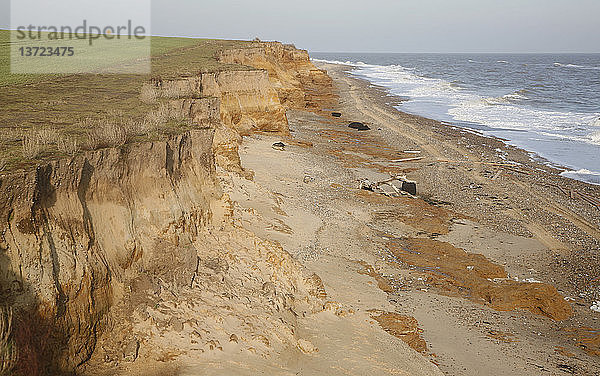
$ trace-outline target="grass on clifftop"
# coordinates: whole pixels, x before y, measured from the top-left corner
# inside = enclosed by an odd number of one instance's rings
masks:
[[[90,124],[97,124],[118,114],[118,118],[133,122],[140,122],[155,108],[157,104],[146,104],[140,98],[141,87],[153,77],[167,79],[220,70],[242,70],[248,67],[220,63],[214,57],[219,50],[249,46],[250,42],[184,38],[151,37],[152,73],[148,75],[125,74],[115,75],[86,74],[68,75],[54,75],[10,74],[10,31],[0,30],[0,171],[25,168],[43,161],[70,154],[71,147],[64,147],[64,142],[83,144],[88,136]],[[41,139],[38,132],[43,129],[50,129],[61,136],[39,153],[23,153],[23,144],[32,138]],[[172,118],[165,127],[171,134],[179,125]],[[136,136],[140,141],[157,135]]]

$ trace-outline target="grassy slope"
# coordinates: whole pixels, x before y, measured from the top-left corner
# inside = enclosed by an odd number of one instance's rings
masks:
[[[140,89],[143,83],[154,77],[170,78],[189,75],[204,71],[214,71],[228,69],[247,69],[241,66],[224,65],[215,60],[215,53],[221,49],[246,47],[249,42],[182,38],[152,37],[152,75],[10,75],[9,32],[0,30],[0,168],[4,160],[8,169],[23,168],[39,162],[39,160],[27,160],[21,154],[21,139],[24,130],[52,127],[74,139],[82,140],[86,135],[79,122],[86,118],[101,118],[109,112],[119,112],[129,118],[140,119],[153,107],[139,100]],[[57,156],[57,152],[50,152],[41,159],[49,159]]]

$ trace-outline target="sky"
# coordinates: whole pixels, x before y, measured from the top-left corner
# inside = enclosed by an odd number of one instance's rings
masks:
[[[287,1],[281,0],[152,0],[152,34],[157,35],[241,39],[279,40],[315,52],[440,52],[477,53],[496,52],[500,53],[545,52],[600,52],[600,0],[326,0]],[[0,0],[0,27],[10,27],[8,7],[10,0]],[[120,7],[128,7],[127,2],[122,0]]]

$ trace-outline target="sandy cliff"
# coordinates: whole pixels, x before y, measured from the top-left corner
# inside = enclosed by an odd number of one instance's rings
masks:
[[[323,71],[315,67],[311,62],[307,51],[297,49],[292,45],[287,45],[277,42],[261,42],[252,48],[223,51],[218,58],[223,62],[241,64],[265,70],[269,73],[269,78],[273,86],[277,91],[283,105],[289,108],[319,110],[331,106],[335,97],[331,78]]]
[[[165,274],[177,276],[181,281],[191,279],[196,267],[196,258],[193,246],[200,232],[211,220],[211,204],[220,197],[218,187],[214,180],[214,167],[211,149],[212,129],[203,129],[172,138],[166,141],[132,145],[121,150],[107,149],[87,154],[69,161],[63,160],[40,166],[37,170],[3,178],[0,184],[2,229],[2,286],[11,286],[9,300],[15,308],[26,310],[24,320],[32,320],[26,324],[36,326],[36,315],[46,325],[39,330],[51,330],[49,342],[65,347],[49,349],[48,359],[58,360],[57,366],[79,365],[91,355],[103,319],[115,300],[115,288],[143,270],[158,275]],[[174,262],[168,266],[158,263],[166,249],[173,254]],[[33,333],[31,341],[44,340],[41,333]]]
[[[156,347],[167,353],[170,347],[164,344],[148,345],[139,350],[140,342],[152,342],[153,330],[173,324],[177,333],[188,332],[190,346],[213,348],[230,342],[259,353],[279,342],[294,345],[294,317],[304,311],[311,311],[322,289],[317,276],[309,275],[279,246],[259,239],[235,225],[215,175],[215,158],[226,169],[242,172],[237,151],[242,136],[258,131],[288,133],[286,113],[266,69],[206,73],[171,81],[154,80],[153,85],[181,93],[180,98],[170,100],[170,105],[182,109],[196,126],[196,130],[161,141],[129,144],[123,147],[88,152],[69,160],[58,160],[27,171],[0,178],[0,280],[2,296],[20,317],[14,337],[21,350],[20,366],[40,370],[69,370],[82,365],[97,352],[99,339],[103,346],[101,352],[108,365],[115,365],[134,352],[133,360],[143,352],[149,357]],[[176,308],[183,303],[181,295],[186,296],[188,310],[170,314],[165,325],[161,304],[170,301]],[[218,322],[231,318],[227,333],[210,324],[209,316]],[[223,296],[228,296],[235,308],[218,305]],[[190,301],[213,307],[211,311],[195,309]],[[100,340],[103,332],[112,333],[110,342]],[[181,352],[181,343],[171,350]],[[247,329],[253,322],[257,329]]]
[[[205,73],[192,77],[175,80],[154,82],[158,89],[180,93],[184,96],[202,98],[204,102],[211,98],[216,101],[216,105],[206,106],[197,106],[198,99],[181,99],[176,105],[184,108],[196,122],[216,108],[220,119],[216,124],[214,143],[214,148],[217,164],[229,171],[244,173],[240,163],[237,151],[242,137],[253,132],[275,132],[281,134],[288,134],[288,125],[285,110],[280,101],[278,94],[269,81],[268,71],[263,70],[240,70]]]

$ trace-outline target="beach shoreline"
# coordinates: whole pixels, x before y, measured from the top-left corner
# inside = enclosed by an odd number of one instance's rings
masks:
[[[254,173],[254,180],[226,177],[223,184],[236,205],[236,216],[257,235],[276,241],[309,269],[321,276],[329,298],[352,312],[346,326],[369,311],[376,331],[378,322],[387,333],[395,333],[388,320],[397,317],[412,318],[427,347],[413,346],[446,374],[458,375],[485,374],[509,374],[538,375],[541,369],[551,373],[570,368],[582,375],[595,375],[600,369],[598,361],[584,344],[591,332],[586,329],[598,327],[598,314],[589,308],[598,297],[598,285],[594,280],[599,264],[596,252],[600,238],[598,209],[585,201],[565,195],[561,189],[579,190],[598,197],[598,187],[559,176],[557,170],[531,159],[529,153],[497,140],[396,110],[394,101],[383,89],[349,75],[343,66],[318,63],[333,78],[340,106],[315,113],[295,110],[288,111],[291,137],[258,134],[244,139],[240,153],[243,166]],[[418,184],[418,199],[387,197],[359,189],[359,180],[382,181],[392,175],[404,175]],[[328,329],[307,336],[311,342],[322,346],[319,359],[336,359],[323,339]],[[506,278],[472,281],[470,271],[505,269]],[[370,131],[360,132],[346,127],[353,120],[370,126]],[[270,146],[279,140],[288,145],[283,151],[275,151]],[[413,345],[420,342],[413,337],[401,339]],[[373,286],[386,294],[373,295]],[[341,117],[333,117],[330,111],[340,112]],[[506,159],[497,156],[499,148]]]
[[[371,81],[365,77],[361,77],[351,72],[357,68],[356,66],[344,63],[318,59],[314,59],[315,64],[323,64],[328,66],[335,65],[339,66],[351,77],[363,82],[367,83],[369,87],[376,88],[382,95],[388,99],[385,103],[393,107],[401,113],[419,118],[435,121],[448,127],[455,129],[457,128],[485,138],[489,138],[501,141],[507,146],[518,149],[529,155],[530,159],[543,165],[550,168],[553,173],[557,173],[564,177],[577,182],[581,182],[593,186],[600,186],[600,183],[596,183],[571,177],[569,175],[577,174],[580,170],[576,170],[556,161],[553,161],[541,155],[536,151],[516,145],[509,139],[491,134],[486,134],[475,127],[471,127],[454,123],[449,121],[436,120],[431,116],[424,115],[403,110],[400,106],[411,99],[394,94],[389,87],[383,86]]]
[[[108,147],[93,146],[68,157],[55,153],[64,139],[50,136],[39,156],[1,162],[4,227],[0,249],[3,262],[2,292],[19,315],[19,328],[39,328],[22,340],[42,362],[22,361],[18,366],[94,375],[176,374],[181,375],[238,374],[316,375],[441,375],[569,373],[583,375],[600,375],[599,271],[600,212],[595,204],[600,187],[569,180],[525,151],[471,131],[396,110],[399,99],[382,88],[352,76],[344,66],[310,62],[308,52],[276,42],[254,42],[246,46],[225,44],[207,66],[229,64],[242,68],[163,77],[143,83],[130,99],[148,105],[147,117],[174,116],[183,122],[175,135],[158,126],[165,134],[120,140]],[[212,56],[212,42],[202,41],[184,56],[194,60],[201,52]],[[98,78],[98,85],[129,92],[131,86]],[[190,63],[170,64],[177,55],[162,55],[164,66],[187,68]],[[3,141],[17,151],[26,145],[13,135]],[[49,92],[46,82],[13,89]],[[46,346],[45,328],[52,328],[50,346]],[[71,77],[88,91],[85,77]],[[129,102],[105,102],[115,109]],[[85,124],[80,129],[92,132],[95,123]]]
[[[578,191],[600,198],[600,186],[560,175],[564,171],[568,171],[567,167],[561,166],[546,159],[533,152],[508,144],[505,139],[480,133],[476,130],[455,125],[404,112],[396,107],[404,100],[390,93],[388,88],[375,84],[351,74],[352,67],[347,65],[318,62],[315,64],[337,78],[338,83],[342,76],[345,80],[369,95],[368,99],[398,116],[397,122],[414,124],[427,129],[430,134],[438,133],[442,137],[447,137],[447,140],[467,144],[470,152],[483,155],[486,162],[515,164],[515,168],[521,167],[526,168],[529,173],[535,173],[539,184],[558,185],[569,190]],[[600,226],[600,211],[589,203],[579,206],[577,200],[562,200],[560,195],[556,195],[555,199],[586,219]],[[468,142],[461,142],[462,138],[467,138]],[[555,187],[560,194],[565,193]]]
[[[514,55],[499,56],[483,55],[478,60],[476,55],[435,54],[431,55],[405,54],[322,54],[316,55],[325,59],[319,62],[341,64],[352,68],[352,75],[378,85],[383,85],[388,93],[401,96],[405,100],[397,107],[401,111],[437,120],[449,125],[456,125],[492,137],[503,139],[509,144],[533,152],[553,167],[565,169],[563,176],[597,185],[600,166],[596,158],[598,151],[598,128],[600,113],[593,102],[595,78],[584,79],[585,67],[579,65],[575,73],[551,63],[560,60],[558,56],[541,57]],[[581,85],[579,91],[571,91],[576,84]],[[584,58],[571,56],[575,60]],[[542,78],[548,81],[536,82]]]

